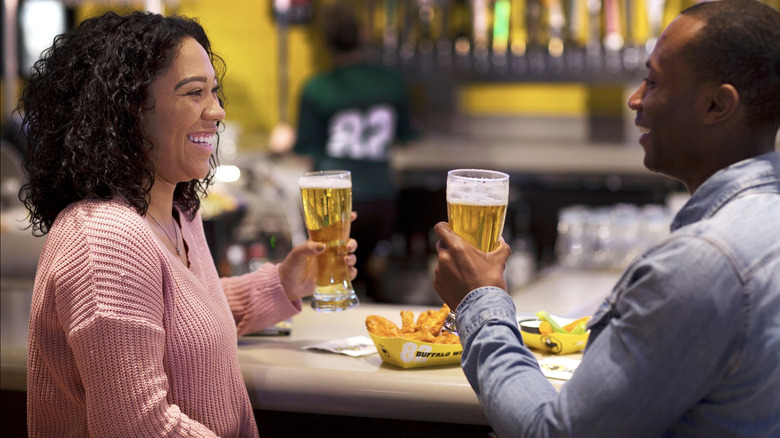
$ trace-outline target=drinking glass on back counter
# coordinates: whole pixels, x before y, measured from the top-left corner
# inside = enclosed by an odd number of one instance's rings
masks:
[[[483,252],[491,252],[498,248],[504,225],[508,201],[509,183],[509,175],[498,171],[475,169],[455,169],[448,172],[446,190],[448,217],[449,224],[455,233]],[[451,311],[445,322],[445,329],[455,333],[455,314]]]
[[[609,206],[589,207],[581,205],[572,205],[560,209],[555,249],[558,262],[561,266],[578,268],[624,270],[634,258],[662,241],[670,234],[669,225],[676,212],[667,207],[651,204],[642,207],[628,204],[617,204]]]
[[[299,178],[306,227],[312,240],[327,244],[327,250],[317,257],[317,274],[316,287],[311,303],[313,309],[320,312],[336,312],[345,310],[358,306],[358,299],[349,277],[348,267],[345,260],[350,231],[352,206],[352,192],[351,175],[349,171],[319,171],[302,174]]]

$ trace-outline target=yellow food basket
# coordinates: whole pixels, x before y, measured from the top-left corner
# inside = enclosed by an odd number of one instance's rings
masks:
[[[462,346],[458,344],[441,344],[416,341],[398,337],[382,337],[376,336],[369,332],[371,338],[384,362],[403,368],[413,368],[455,364],[459,364],[462,353]]]
[[[546,352],[557,354],[567,354],[577,352],[583,350],[586,346],[589,336],[589,332],[582,334],[559,333],[555,332],[548,334],[540,334],[538,330],[538,320],[525,320],[520,322],[520,330],[523,341],[526,346]],[[536,329],[534,330],[533,323],[536,322]]]

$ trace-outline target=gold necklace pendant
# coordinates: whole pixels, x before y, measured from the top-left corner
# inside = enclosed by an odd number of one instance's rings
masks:
[[[147,211],[147,213],[151,219],[155,222],[175,248],[177,255],[181,256],[182,252],[178,244],[179,239],[178,238],[178,234],[176,225],[174,222],[174,231],[176,238],[175,242],[167,232],[151,213],[151,212]]]

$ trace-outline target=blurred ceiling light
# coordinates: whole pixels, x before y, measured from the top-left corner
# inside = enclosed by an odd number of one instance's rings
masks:
[[[22,68],[25,76],[40,57],[41,53],[52,45],[54,37],[66,31],[66,19],[65,6],[58,0],[30,0],[21,3],[20,14],[20,25],[23,38]]]
[[[240,169],[236,166],[232,165],[221,165],[217,167],[215,177],[217,181],[228,183],[237,181],[241,175]]]

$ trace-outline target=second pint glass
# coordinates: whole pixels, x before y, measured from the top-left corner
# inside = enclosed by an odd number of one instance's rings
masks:
[[[345,261],[350,231],[352,204],[350,171],[320,171],[303,174],[299,178],[305,221],[310,237],[313,241],[325,243],[327,247],[325,252],[317,257],[317,275],[316,288],[311,301],[312,308],[321,312],[336,312],[349,309],[358,305],[358,299],[350,280],[348,267]]]
[[[484,252],[490,252],[498,248],[503,229],[508,201],[509,176],[504,173],[489,170],[469,169],[457,169],[448,172],[447,189],[448,221],[454,232],[477,248]]]
[[[457,169],[448,171],[446,190],[448,217],[449,224],[455,233],[483,252],[491,252],[498,248],[504,225],[508,201],[509,181],[509,176],[504,173],[490,170],[472,169]],[[454,314],[450,313],[445,323],[445,328],[450,331],[456,332]]]

